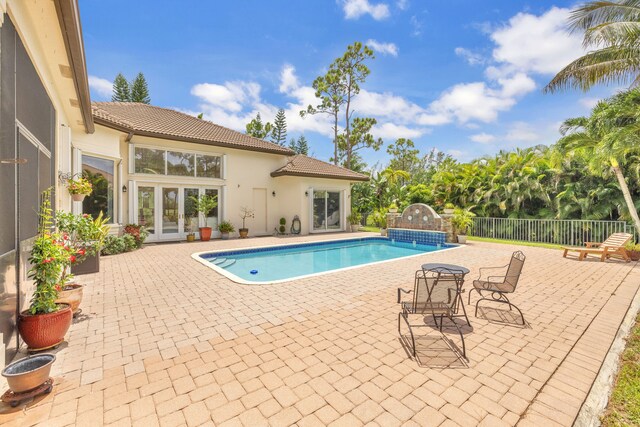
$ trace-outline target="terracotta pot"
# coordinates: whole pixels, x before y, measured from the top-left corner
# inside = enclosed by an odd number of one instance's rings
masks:
[[[209,241],[211,237],[212,232],[212,228],[210,227],[201,227],[199,228],[200,236],[200,240],[203,241]]]
[[[73,201],[76,202],[82,202],[84,199],[86,195],[84,194],[72,194],[71,196]]]
[[[248,236],[248,229],[246,228],[241,228],[237,231],[239,231],[239,234],[240,238],[247,238]]]
[[[59,296],[55,303],[65,304],[69,304],[74,315],[75,315],[81,302],[83,298],[83,285],[72,283],[73,284],[66,285],[64,289],[59,292]]]
[[[627,250],[627,253],[632,261],[639,261],[640,259],[640,251],[634,251],[636,250],[631,251]]]
[[[30,350],[41,350],[55,347],[61,343],[72,322],[72,312],[71,307],[67,304],[60,304],[61,309],[53,313],[31,315],[27,311],[23,311],[18,317],[18,330],[20,335],[28,346]]]

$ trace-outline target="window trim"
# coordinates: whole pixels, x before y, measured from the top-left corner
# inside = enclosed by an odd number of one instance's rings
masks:
[[[184,149],[173,147],[158,146],[146,144],[131,143],[129,150],[129,174],[134,176],[147,177],[182,178],[201,180],[226,180],[226,155],[218,152],[208,152],[196,150]],[[164,162],[164,174],[152,174],[135,171],[135,148],[142,148],[165,151]],[[168,169],[168,162],[166,153],[170,151],[194,155],[194,175],[170,175],[167,173]],[[197,175],[197,164],[196,157],[197,155],[216,157],[220,158],[220,177],[205,177]]]

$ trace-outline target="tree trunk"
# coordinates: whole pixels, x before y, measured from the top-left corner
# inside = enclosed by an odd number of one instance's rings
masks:
[[[612,168],[615,174],[618,181],[630,214],[637,232],[640,237],[640,219],[626,182],[621,169],[618,163],[614,160],[611,160]]]
[[[335,111],[334,114],[334,164],[338,166],[338,111]]]

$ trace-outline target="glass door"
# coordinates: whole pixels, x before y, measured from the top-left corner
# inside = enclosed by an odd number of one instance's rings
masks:
[[[155,226],[155,217],[156,209],[155,204],[156,196],[155,198],[156,187],[152,186],[139,186],[137,189],[137,224],[144,226],[150,234],[148,240],[154,240],[157,238]]]
[[[335,231],[342,230],[341,199],[341,192],[336,192],[320,190],[318,191],[313,191],[313,231]]]
[[[199,225],[199,215],[196,209],[196,201],[199,195],[199,188],[183,188],[183,205],[184,233],[198,233]]]
[[[180,201],[180,192],[178,187],[161,187],[160,195],[161,199],[160,215],[161,215],[160,223],[161,229],[160,237],[163,239],[179,238],[183,227],[181,216],[182,212]]]

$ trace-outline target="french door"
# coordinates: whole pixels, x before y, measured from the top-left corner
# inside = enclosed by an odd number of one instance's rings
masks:
[[[203,216],[198,214],[195,208],[196,199],[201,195],[205,194],[217,197],[219,202],[219,188],[190,185],[173,185],[138,183],[136,187],[136,197],[134,197],[134,216],[137,223],[146,227],[150,234],[148,240],[153,241],[184,239],[189,232],[198,233],[199,227],[206,226],[214,228],[214,237],[217,232],[219,207],[214,208]]]

